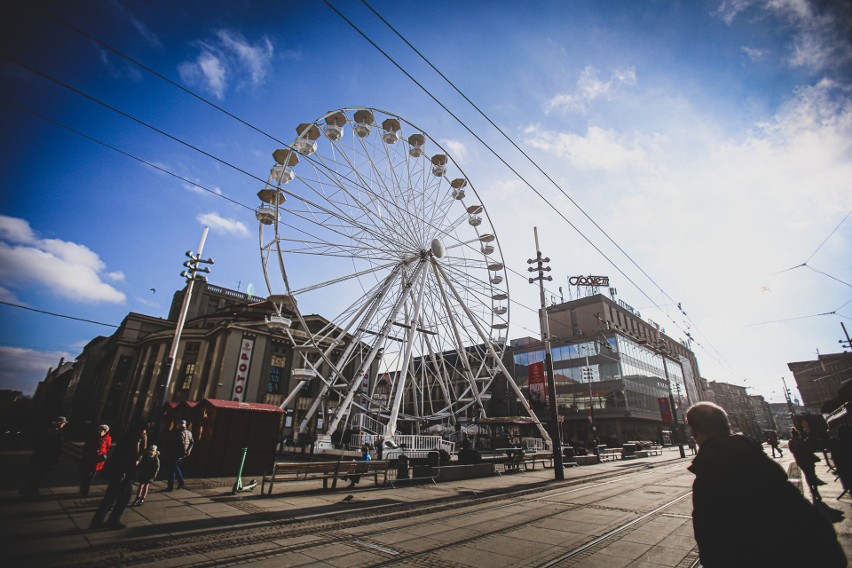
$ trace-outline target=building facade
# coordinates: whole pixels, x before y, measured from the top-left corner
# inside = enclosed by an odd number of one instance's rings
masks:
[[[601,443],[615,445],[631,440],[649,440],[670,443],[677,441],[675,419],[682,426],[686,408],[701,399],[697,361],[688,347],[666,335],[663,328],[645,320],[630,307],[599,294],[551,306],[547,309],[552,339],[552,354],[559,419],[563,439],[572,444],[589,444],[596,436]],[[543,422],[550,420],[544,408],[549,402],[539,396],[544,349],[540,339],[524,338],[510,342],[512,375],[527,395]]]
[[[848,352],[831,354],[819,354],[816,360],[793,362],[788,363],[788,367],[793,374],[804,406],[811,412],[820,412],[824,404],[836,397],[844,383],[852,379],[852,353]]]
[[[172,375],[165,398],[167,402],[200,401],[207,398],[280,405],[293,393],[286,412],[283,435],[289,435],[318,398],[319,381],[305,380],[304,370],[316,365],[321,356],[318,351],[303,348],[309,336],[294,316],[285,328],[267,323],[274,310],[266,300],[202,282],[196,282],[177,350]],[[119,430],[141,421],[154,423],[162,406],[169,359],[185,289],[175,293],[168,318],[164,319],[130,312],[111,336],[94,338],[83,350],[73,365],[62,400],[73,423],[106,423]],[[322,399],[307,426],[310,436],[320,429],[337,404],[333,394]],[[316,314],[303,317],[310,330],[326,327],[328,322]],[[346,337],[339,339],[339,349],[346,346]],[[347,368],[342,373],[353,372]]]

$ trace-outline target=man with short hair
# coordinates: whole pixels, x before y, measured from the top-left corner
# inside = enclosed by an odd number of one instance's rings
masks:
[[[28,497],[35,498],[39,496],[39,490],[47,474],[60,461],[64,440],[64,434],[63,430],[68,421],[64,416],[60,416],[53,420],[49,428],[43,431],[41,435],[36,441],[34,451],[31,460],[29,471],[23,487],[18,492]]]
[[[194,440],[191,431],[187,429],[187,424],[186,420],[181,420],[178,425],[178,428],[174,436],[174,443],[172,449],[173,460],[167,489],[165,491],[173,491],[176,478],[179,490],[183,488],[185,479],[180,466],[182,463],[190,454],[194,444]]]
[[[727,568],[763,566],[818,566],[822,568],[847,567],[846,559],[832,526],[818,510],[802,496],[801,492],[788,482],[784,470],[764,452],[760,444],[742,435],[733,435],[725,410],[711,402],[699,402],[687,411],[687,422],[700,450],[688,469],[696,476],[693,486],[693,527],[702,566],[706,568]]]

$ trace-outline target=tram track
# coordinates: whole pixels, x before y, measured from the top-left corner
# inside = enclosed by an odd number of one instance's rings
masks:
[[[243,530],[234,531],[233,527],[172,536],[167,539],[142,538],[118,545],[114,544],[68,555],[48,565],[103,566],[123,565],[128,566],[195,556],[201,557],[192,565],[201,566],[234,565],[278,557],[293,552],[307,552],[331,545],[345,545],[385,557],[363,566],[386,566],[402,562],[408,565],[434,565],[434,552],[470,544],[470,536],[419,550],[407,551],[374,539],[377,528],[392,522],[396,531],[445,521],[449,512],[455,519],[469,515],[481,515],[522,504],[538,502],[567,511],[591,506],[557,500],[572,493],[593,491],[617,483],[633,483],[633,489],[637,490],[661,484],[659,480],[642,483],[637,481],[646,476],[682,472],[682,464],[672,464],[609,475],[535,487],[516,488],[474,495],[460,495],[422,503],[397,504],[320,514],[283,520],[244,501],[239,508],[250,515]],[[548,509],[539,516],[528,515],[520,522],[480,532],[473,540],[486,540],[514,530],[523,524],[545,519],[553,513]],[[659,512],[690,493],[686,493],[668,504],[648,512],[606,507],[601,508],[641,516],[629,523],[635,524]],[[628,529],[628,522],[586,543],[578,554]],[[264,549],[256,549],[267,543],[275,543]],[[254,548],[243,553],[237,552],[241,548]],[[561,560],[541,566],[556,566]],[[221,557],[217,559],[208,559],[212,555]],[[441,566],[449,565],[441,559]]]

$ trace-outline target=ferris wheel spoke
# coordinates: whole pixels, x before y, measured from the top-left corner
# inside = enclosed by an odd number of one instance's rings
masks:
[[[374,267],[370,269],[355,273],[350,274],[326,281],[320,282],[304,288],[293,290],[292,295],[297,296],[308,292],[313,291],[332,285],[337,284],[361,277],[365,275],[388,269],[400,263],[397,262],[387,264]]]
[[[340,152],[346,165],[357,180],[355,187],[370,196],[371,203],[378,195],[370,189],[371,185],[368,180],[364,179],[356,164],[355,165],[346,152]],[[351,181],[347,184],[339,177],[332,174],[329,179],[335,184],[336,188],[348,198],[344,203],[351,205],[355,204],[359,207],[372,218],[374,218],[373,210],[365,208],[363,203],[349,191],[348,185],[352,185]],[[386,230],[393,232],[397,231],[400,225],[389,225],[382,220],[382,224]],[[390,209],[394,206],[393,202],[384,204],[386,208]],[[373,166],[372,161],[369,162]]]

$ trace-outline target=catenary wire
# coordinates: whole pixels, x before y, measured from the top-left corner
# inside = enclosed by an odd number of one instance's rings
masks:
[[[120,154],[182,181],[190,184],[248,210],[255,211],[252,207],[177,174],[169,170],[100,140],[24,106],[5,97],[0,98],[6,103],[62,129],[66,130],[85,139],[114,151]],[[538,310],[510,297],[508,301],[517,306],[525,309],[532,313],[538,314]],[[526,281],[526,276],[507,266],[506,270]],[[516,323],[522,329],[534,334],[538,331]],[[32,310],[52,315],[58,315],[39,310]]]
[[[465,128],[521,179],[546,203],[587,241],[589,245],[593,247],[647,298],[657,306],[656,302],[640,287],[618,266],[592,242],[584,235],[566,218],[560,213],[556,207],[528,182],[465,124],[448,109],[403,69],[391,58],[368,38],[356,27],[338,12],[342,18],[346,21],[371,43],[413,81],[420,87]],[[246,125],[258,132],[286,146],[287,144],[236,116],[219,106],[196,94],[190,90],[169,79],[137,61],[127,56],[103,42],[97,39],[63,19],[53,15],[49,14],[62,23],[93,41],[95,41],[104,47],[126,59],[199,100],[207,104]],[[73,91],[126,117],[152,129],[165,136],[175,141],[185,145],[211,158],[237,170],[249,176],[259,180],[259,178],[221,159],[175,137],[132,116],[106,104],[43,73],[32,68],[8,56],[4,56],[28,69]],[[692,337],[688,332],[684,332],[677,323],[669,316],[672,323],[688,336]],[[537,311],[514,300],[513,303],[520,305],[533,312]],[[713,349],[721,358],[721,354],[714,347]],[[326,2],[336,13],[338,11],[332,6]],[[700,342],[695,341],[697,345],[703,348]],[[552,296],[556,296],[552,291],[548,291]],[[660,308],[661,312],[666,312]],[[661,289],[664,294],[666,293]]]
[[[689,335],[666,311],[659,307],[656,301],[647,294],[644,289],[640,286],[582,232],[552,203],[489,145],[429,91],[358,27],[326,0],[322,1],[386,58],[443,109],[511,171],[560,217],[584,240],[593,248],[623,276],[646,298],[656,307],[669,318],[672,323],[684,334]],[[696,345],[702,348],[710,357],[724,365],[731,368],[719,351],[711,345],[712,350],[721,357],[723,361],[719,361],[714,355],[703,346],[701,342],[695,341]],[[693,321],[692,326],[697,328]]]
[[[35,308],[23,305],[5,301],[0,301],[0,304],[12,307],[61,318],[104,326],[115,328],[118,328],[119,326],[94,320],[72,316]]]

